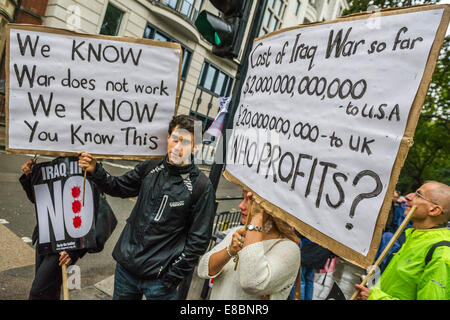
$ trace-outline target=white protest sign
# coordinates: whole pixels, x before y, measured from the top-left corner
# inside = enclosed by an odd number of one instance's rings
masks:
[[[448,23],[448,9],[443,20],[444,7],[429,9],[417,9],[403,13],[378,15],[378,29],[362,17],[284,30],[255,40],[249,60],[249,68],[233,122],[233,131],[228,141],[226,177],[247,187],[269,203],[273,210],[288,214],[285,219],[297,226],[308,226],[308,237],[345,257],[351,251],[351,260],[367,266],[370,261],[356,261],[361,257],[366,257],[370,252],[374,255],[378,244],[372,242],[380,211],[385,200],[390,203],[392,196],[386,192],[390,188],[393,169],[417,93],[419,89],[438,30],[445,30]],[[437,45],[438,52],[443,37]]]
[[[167,153],[167,135],[168,125],[176,110],[179,87],[181,48],[179,44],[132,38],[86,35],[58,29],[31,26],[11,25],[8,29],[8,73],[7,90],[8,98],[7,119],[8,129],[7,150],[13,152],[37,151],[48,154],[85,151],[99,155],[106,155],[136,157],[159,157]]]

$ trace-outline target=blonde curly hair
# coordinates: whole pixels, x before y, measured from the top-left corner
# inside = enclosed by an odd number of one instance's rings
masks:
[[[300,241],[299,237],[295,234],[294,229],[293,227],[279,218],[272,216],[268,211],[263,209],[258,203],[254,202],[253,206],[253,210],[255,213],[259,213],[262,211],[266,212],[269,220],[273,222],[273,225],[278,232],[284,237],[289,239],[297,243],[301,242]]]

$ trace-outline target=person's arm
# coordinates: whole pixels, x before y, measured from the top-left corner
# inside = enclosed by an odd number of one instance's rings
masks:
[[[444,246],[436,248],[436,249],[433,255],[433,259],[427,264],[418,285],[417,300],[450,300],[450,248]]]
[[[263,228],[264,217],[266,214],[255,202],[253,205],[253,212],[251,218],[250,224],[251,224],[257,227]],[[264,237],[264,233],[257,231],[247,231],[246,234],[244,243],[243,247],[245,247],[255,243],[263,241]]]
[[[234,258],[241,249],[239,245],[240,241],[240,237],[242,237],[242,241],[245,236],[245,232],[243,228],[238,228],[235,232],[231,232],[218,244],[212,249],[201,257],[198,268],[198,274],[200,278],[206,279],[213,278],[219,275],[224,267],[230,260]]]
[[[191,213],[193,215],[188,232],[184,249],[178,258],[177,257],[160,279],[166,286],[172,288],[176,286],[193,270],[197,263],[199,258],[207,250],[212,233],[212,226],[215,215],[214,208],[214,203],[215,197],[212,184],[208,181],[202,195],[200,196]]]
[[[145,169],[148,164],[148,161],[140,162],[134,169],[127,172],[121,176],[111,176],[93,156],[87,153],[81,153],[78,164],[80,168],[87,171],[92,179],[104,193],[112,196],[125,198],[138,196],[140,190],[141,184],[145,174]]]
[[[208,272],[210,277],[216,276],[223,268],[227,264],[230,259],[234,258],[241,249],[240,242],[242,245],[245,238],[245,228],[241,228],[235,231],[232,235],[231,244],[220,250],[211,255],[209,260],[208,267]]]
[[[356,298],[356,300],[401,300],[388,294],[381,289],[381,284],[383,280],[383,275],[382,275],[375,285],[371,288],[370,289],[366,287],[359,284],[354,285],[355,289],[359,290],[359,292]]]
[[[368,296],[367,300],[400,300],[399,298],[392,296],[383,291],[382,290],[380,285],[380,279],[377,284],[373,287],[370,290],[369,296]]]
[[[224,249],[226,255],[226,248],[229,247],[232,241],[232,237],[234,233],[230,231],[225,237],[224,239],[217,244],[209,251],[202,255],[199,261],[197,272],[198,276],[203,279],[208,279],[213,278],[217,276],[221,273],[223,266],[219,271],[212,274],[210,271],[210,259],[214,254],[218,253]],[[228,260],[230,260],[223,256],[223,261]],[[218,264],[222,264],[219,260]],[[218,268],[217,264],[214,268]],[[227,264],[225,262],[223,265]]]
[[[19,179],[19,181],[21,184],[29,200],[33,203],[35,202],[31,179],[32,173],[32,168],[35,164],[36,163],[36,159],[34,158],[27,161],[21,166],[21,170],[23,173]]]

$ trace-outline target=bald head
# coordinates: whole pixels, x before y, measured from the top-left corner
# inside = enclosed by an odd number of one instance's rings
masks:
[[[429,199],[438,204],[442,207],[443,211],[442,215],[445,219],[445,222],[449,221],[450,213],[450,186],[439,182],[431,181],[426,183],[423,185],[427,185],[428,189],[427,193]]]

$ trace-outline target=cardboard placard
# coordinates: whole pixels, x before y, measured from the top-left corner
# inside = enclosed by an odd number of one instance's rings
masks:
[[[167,151],[167,132],[170,120],[176,113],[178,105],[182,56],[180,44],[145,39],[81,34],[61,29],[38,26],[12,24],[7,26],[7,55],[6,59],[7,73],[6,102],[7,129],[6,150],[11,153],[35,153],[51,155],[69,155],[77,152],[84,151],[107,158],[145,159],[163,157]]]
[[[255,193],[255,198],[269,213],[286,221],[311,240],[331,250],[336,254],[364,268],[372,264],[377,250],[400,171],[412,142],[414,132],[448,24],[450,12],[450,5],[427,5],[346,17],[332,21],[300,26],[277,31],[255,40],[249,60],[249,67],[238,108],[233,121],[233,132],[228,140],[225,178]]]
[[[97,248],[95,229],[99,206],[99,191],[96,185],[88,179],[83,183],[83,171],[78,167],[78,157],[59,157],[51,161],[39,163],[33,166],[30,185],[32,187],[39,231],[38,249],[40,254],[46,254],[59,251]],[[82,202],[83,195],[83,184],[84,186],[84,206]]]

